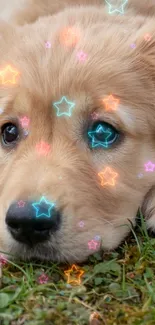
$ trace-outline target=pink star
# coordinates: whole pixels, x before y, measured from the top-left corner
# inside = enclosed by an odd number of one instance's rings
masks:
[[[23,128],[24,127],[25,127],[29,125],[30,119],[25,116],[22,118],[20,118],[20,122]]]
[[[51,44],[48,40],[46,43],[45,41],[45,47],[47,48],[51,48]]]
[[[91,115],[91,116],[93,120],[97,120],[99,118],[99,114],[95,112],[94,111]]]
[[[36,145],[37,152],[41,155],[47,155],[49,153],[50,149],[50,145],[49,144],[44,142],[45,141],[42,141]]]
[[[145,171],[152,172],[154,171],[155,165],[155,164],[154,164],[150,161],[146,164],[145,165]]]
[[[81,228],[84,227],[84,223],[85,222],[81,221],[80,220],[79,225]]]
[[[133,49],[136,48],[136,44],[133,43],[129,46]]]
[[[45,273],[43,273],[39,276],[38,280],[40,284],[44,284],[48,282],[49,278]]]
[[[18,206],[20,207],[24,207],[25,206],[25,202],[21,200],[19,201],[18,202]]]
[[[81,51],[80,50],[77,54],[77,59],[78,57],[79,61],[85,61],[87,57],[87,54],[85,52]]]
[[[99,247],[99,243],[97,241],[93,240],[92,240],[88,242],[88,246],[90,250],[95,250]]]

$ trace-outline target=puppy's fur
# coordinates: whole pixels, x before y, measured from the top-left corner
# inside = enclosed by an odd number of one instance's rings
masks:
[[[112,249],[118,246],[130,230],[130,220],[134,225],[138,207],[142,207],[147,221],[148,228],[155,229],[155,172],[145,172],[144,164],[150,161],[155,163],[155,50],[155,6],[153,1],[130,0],[124,9],[124,14],[109,14],[107,4],[97,0],[61,0],[57,1],[47,0],[31,0],[14,2],[1,12],[0,34],[1,38],[0,57],[0,69],[3,70],[6,65],[10,65],[20,72],[17,85],[0,84],[0,105],[4,110],[0,119],[1,127],[6,121],[11,122],[25,116],[30,118],[30,132],[26,139],[21,139],[13,149],[0,148],[0,187],[1,191],[0,204],[0,250],[9,252],[23,258],[38,258],[73,262],[85,260],[93,251],[89,249],[88,244],[96,235],[101,236],[103,249]],[[7,210],[13,201],[18,200],[38,199],[43,195],[56,202],[62,213],[62,223],[59,231],[52,235],[50,241],[30,249],[13,239],[7,228],[5,220]],[[100,114],[100,120],[110,123],[122,132],[122,140],[110,149],[89,150],[86,128],[92,123],[91,114],[95,111]],[[63,95],[76,103],[71,117],[58,117],[52,104],[60,100]],[[75,46],[67,47],[61,43],[60,35],[65,28],[70,26],[79,31],[79,40]],[[97,174],[108,166],[118,173],[115,186],[103,185]],[[121,101],[116,110],[106,111],[100,100],[112,94]],[[35,147],[39,141],[49,142],[52,149],[50,155],[38,157]],[[82,50],[88,54],[86,62],[77,62],[76,53]],[[45,47],[46,40],[52,42],[51,50]],[[151,41],[146,41],[144,37],[147,32],[151,35]],[[79,221],[84,221],[84,228],[79,227]],[[132,43],[136,43],[136,49],[131,48]],[[3,10],[3,0],[0,5]],[[144,177],[138,177],[142,173]]]

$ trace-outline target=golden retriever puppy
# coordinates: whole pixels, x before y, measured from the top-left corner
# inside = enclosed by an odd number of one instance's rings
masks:
[[[130,223],[134,225],[138,208],[142,207],[145,214],[148,228],[155,230],[155,99],[155,6],[154,1],[134,1],[120,0],[116,1],[78,0],[14,1],[10,4],[3,7],[5,2],[0,2],[1,12],[0,35],[1,39],[0,56],[0,122],[1,134],[0,157],[0,250],[24,259],[37,258],[47,260],[77,262],[85,260],[88,256],[101,248],[107,250],[116,248],[130,231]]]

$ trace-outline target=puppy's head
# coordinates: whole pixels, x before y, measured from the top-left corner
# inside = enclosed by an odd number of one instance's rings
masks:
[[[51,18],[42,18],[32,26],[28,26],[15,30],[5,28],[5,40],[2,39],[0,58],[0,71],[1,83],[0,87],[1,107],[0,125],[1,129],[0,164],[0,249],[11,253],[22,258],[31,258],[35,257],[60,261],[82,261],[99,248],[110,249],[117,247],[129,231],[129,220],[134,224],[137,210],[143,203],[144,198],[155,183],[154,173],[150,171],[155,163],[154,142],[155,109],[154,98],[155,72],[155,33],[153,29],[154,21],[150,19],[128,17],[128,23],[124,17],[112,17],[96,8],[82,8],[74,10],[67,10]],[[152,36],[149,41],[144,38],[146,32]]]

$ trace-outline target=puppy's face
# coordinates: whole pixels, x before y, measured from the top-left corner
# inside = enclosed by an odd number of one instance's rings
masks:
[[[1,82],[0,89],[2,113],[0,118],[1,132],[0,163],[1,174],[0,179],[1,196],[0,201],[0,249],[11,253],[22,258],[31,258],[35,257],[60,261],[82,261],[99,248],[110,249],[117,247],[129,231],[130,220],[134,225],[137,210],[143,203],[145,196],[154,184],[153,172],[145,171],[154,167],[147,162],[155,162],[154,144],[155,106],[154,101],[155,55],[153,40],[146,43],[144,36],[146,30],[155,38],[152,28],[153,21],[146,22],[146,29],[140,26],[144,24],[142,16],[137,18],[137,22],[132,18],[128,18],[129,28],[124,17],[113,19],[97,9],[87,9],[61,13],[51,18],[43,18],[32,26],[27,26],[19,30],[13,30],[9,27],[4,30],[5,39],[2,40],[0,70]],[[14,72],[7,70],[8,64]],[[137,44],[134,49],[132,43]]]

